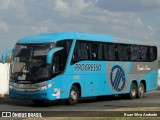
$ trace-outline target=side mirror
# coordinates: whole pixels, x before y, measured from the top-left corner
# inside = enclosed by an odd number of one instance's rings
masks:
[[[8,54],[13,52],[13,49],[5,51],[2,55],[2,62],[4,65],[6,61],[6,57]]]
[[[47,55],[46,63],[49,64],[53,63],[52,62],[53,55],[58,51],[62,50],[63,48],[64,47],[61,47],[57,48],[53,48],[52,51],[51,49]]]

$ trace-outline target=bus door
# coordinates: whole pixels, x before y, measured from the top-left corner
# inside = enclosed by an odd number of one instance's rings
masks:
[[[97,74],[97,70],[100,69],[99,64],[95,64],[94,62],[90,64],[88,64],[86,63],[85,65],[87,69],[86,68],[85,75],[85,92],[86,90],[85,95],[88,96],[94,96],[98,95],[99,81],[99,74]]]

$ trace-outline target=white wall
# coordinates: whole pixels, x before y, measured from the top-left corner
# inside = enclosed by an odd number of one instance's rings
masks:
[[[0,95],[5,95],[9,93],[9,64],[4,64],[0,63]]]
[[[159,75],[158,86],[160,89],[160,68],[159,71]]]

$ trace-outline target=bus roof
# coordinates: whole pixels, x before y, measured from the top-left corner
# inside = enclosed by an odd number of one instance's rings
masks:
[[[74,37],[74,32],[61,32],[57,33],[52,33],[40,34],[28,36],[19,40],[17,43],[27,44],[28,43],[47,43],[54,42],[65,39],[73,39]]]
[[[93,34],[82,33],[74,32],[60,32],[56,33],[49,33],[43,34],[33,35],[20,39],[17,43],[21,44],[38,43],[46,43],[55,42],[61,40],[74,39],[76,36],[76,39],[85,40],[100,41],[109,42],[113,41],[114,37],[110,36],[103,35]]]
[[[72,32],[59,32],[55,33],[50,33],[42,34],[32,35],[21,39],[16,43],[21,44],[27,44],[38,43],[36,44],[41,43],[47,43],[56,42],[60,40],[65,40],[72,39],[74,40],[75,38],[79,40],[95,41],[108,42],[115,42],[122,43],[135,44],[148,45],[152,45],[152,43],[144,43],[136,41],[131,41],[124,39],[117,38],[113,36],[102,35],[98,34],[90,34],[86,33]]]

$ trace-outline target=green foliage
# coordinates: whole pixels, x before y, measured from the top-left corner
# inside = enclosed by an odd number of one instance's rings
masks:
[[[6,61],[4,62],[8,63],[12,60],[11,59],[9,55],[6,56]]]

